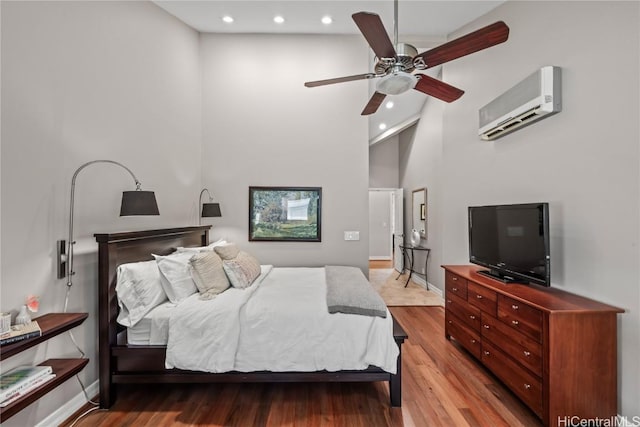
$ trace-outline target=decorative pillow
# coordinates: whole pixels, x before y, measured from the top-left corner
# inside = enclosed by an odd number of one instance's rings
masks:
[[[120,309],[117,320],[121,325],[129,327],[133,326],[141,320],[147,313],[160,304],[167,300],[167,296],[162,286],[160,274],[156,261],[143,262],[124,264],[120,265],[117,269],[117,276],[116,291]]]
[[[193,279],[200,294],[200,299],[205,300],[212,299],[216,295],[224,291],[230,287],[230,283],[224,270],[221,258],[214,251],[207,251],[193,255],[190,259],[189,263],[191,267],[191,274]]]
[[[219,246],[228,244],[228,242],[224,239],[220,239],[206,246],[196,247],[178,247],[176,251],[177,252],[191,252],[193,253],[209,251],[213,251],[216,246]]]
[[[230,243],[228,244],[214,247],[214,251],[224,260],[228,260],[236,258],[240,250],[235,244]]]
[[[232,259],[226,259],[222,261],[224,270],[227,275],[228,276],[232,286],[236,288],[245,288],[250,286],[261,274],[261,268],[259,263],[256,258],[244,251],[239,251],[236,257]]]
[[[153,255],[156,260],[160,272],[161,282],[163,288],[167,296],[172,303],[178,303],[194,293],[197,292],[197,288],[191,276],[189,260],[194,254],[191,252],[176,252],[167,256]]]

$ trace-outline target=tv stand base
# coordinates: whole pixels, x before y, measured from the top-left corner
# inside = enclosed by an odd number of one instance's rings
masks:
[[[527,284],[527,283],[521,280],[508,276],[502,274],[494,270],[478,270],[477,273],[499,281],[508,284],[514,283]]]

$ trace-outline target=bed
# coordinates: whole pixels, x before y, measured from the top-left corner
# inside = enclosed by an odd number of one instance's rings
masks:
[[[306,371],[279,371],[265,370],[244,372],[236,370],[216,373],[165,367],[167,346],[159,344],[146,344],[145,338],[135,342],[135,336],[128,340],[126,328],[118,323],[119,306],[115,288],[118,267],[123,264],[152,260],[152,254],[168,255],[180,247],[193,247],[206,246],[209,242],[210,225],[104,234],[94,234],[99,246],[99,270],[98,274],[99,298],[99,364],[100,408],[110,408],[117,398],[117,384],[146,383],[265,382],[362,382],[383,381],[388,382],[391,407],[401,407],[401,346],[407,335],[398,323],[392,318],[393,339],[399,348],[394,374],[376,366],[370,366],[361,369]]]

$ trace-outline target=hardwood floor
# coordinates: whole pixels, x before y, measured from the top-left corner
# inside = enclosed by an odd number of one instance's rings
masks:
[[[391,260],[370,260],[369,263],[369,268],[372,269],[386,269],[393,268],[393,261]]]
[[[77,422],[76,426],[305,426],[313,427],[334,426],[354,427],[387,426],[445,426],[449,427],[504,426],[541,426],[540,421],[518,399],[466,352],[454,343],[444,338],[444,309],[440,307],[392,307],[391,311],[410,336],[402,347],[403,361],[402,408],[390,408],[387,383],[301,384],[205,384],[183,385],[132,385],[120,386],[118,399],[110,411],[94,411]],[[69,427],[81,411],[62,426]]]

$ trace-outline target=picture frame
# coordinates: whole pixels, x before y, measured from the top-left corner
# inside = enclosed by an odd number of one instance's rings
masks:
[[[295,187],[249,186],[249,241],[283,241],[306,242],[321,242],[321,213],[322,187]]]
[[[423,203],[421,204],[420,205],[420,219],[422,220],[426,220],[426,207],[424,203]]]

